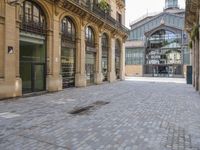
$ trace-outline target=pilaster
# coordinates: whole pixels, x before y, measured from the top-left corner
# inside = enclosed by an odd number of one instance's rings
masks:
[[[22,94],[22,83],[20,78],[19,77],[19,60],[17,60],[19,57],[19,27],[17,26],[16,17],[16,8],[15,6],[11,6],[1,1],[0,6],[2,9],[0,12],[1,19],[0,24],[0,33],[3,39],[0,45],[2,46],[1,54],[0,54],[3,59],[3,63],[1,62],[0,71],[1,69],[0,89],[0,100],[1,98],[14,97],[21,96]]]
[[[192,62],[192,69],[193,67],[192,72],[192,79],[193,87],[195,87],[195,77],[196,79],[195,74],[196,70],[195,69],[195,58],[196,60],[195,53],[195,43],[196,42],[192,41],[192,46],[193,44],[192,51],[192,59],[193,57]]]
[[[59,18],[55,16],[54,15],[53,22],[52,31],[50,30],[48,31],[47,44],[47,79],[46,77],[47,85],[47,90],[53,92],[53,91],[57,91],[62,90],[62,77],[60,74],[60,67],[61,53],[61,49],[60,45],[61,41],[60,34],[60,25]]]
[[[78,87],[85,87],[86,85],[86,81],[85,64],[85,26],[83,25],[81,25],[81,30],[80,37],[75,41],[77,41],[76,44],[76,69],[75,82],[75,86]]]
[[[97,84],[101,84],[102,82],[103,75],[102,72],[102,45],[101,47],[102,40],[102,36],[100,32],[97,40],[96,46],[95,46],[97,51],[96,58],[96,68],[95,79],[95,83]]]
[[[121,80],[125,80],[125,44],[123,41],[121,48],[120,62],[120,78]]]
[[[198,89],[200,93],[200,37],[197,42],[198,42],[198,50],[199,54],[198,58],[199,62],[198,61],[199,65],[198,70],[199,71],[199,75],[198,80],[199,78],[198,83],[198,85],[199,89]],[[199,12],[199,18],[198,21],[199,19],[198,25],[199,23],[199,32],[200,30],[200,9]],[[200,36],[200,31],[199,33],[199,38]]]
[[[114,82],[116,80],[115,65],[115,37],[111,37],[110,41],[109,44],[110,42],[109,57],[109,67],[108,78],[109,82]]]
[[[4,76],[4,63],[5,49],[4,51],[5,43],[5,2],[1,1],[0,2],[0,39],[1,37],[0,44],[0,78],[3,78]]]
[[[199,81],[199,42],[197,38],[195,40],[195,88],[197,92],[199,89],[199,83],[198,85]]]

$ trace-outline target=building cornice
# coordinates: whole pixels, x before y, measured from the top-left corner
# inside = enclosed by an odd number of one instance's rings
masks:
[[[101,11],[96,8],[94,8],[94,5],[89,6],[84,4],[81,0],[46,0],[53,3],[58,7],[66,9],[68,11],[70,11],[78,15],[82,18],[84,19],[87,15],[86,20],[94,23],[100,26],[104,25],[105,28],[113,32],[118,31],[116,32],[124,38],[126,38],[128,37],[129,29],[128,29],[123,25],[118,22],[113,18],[109,15],[105,14]]]

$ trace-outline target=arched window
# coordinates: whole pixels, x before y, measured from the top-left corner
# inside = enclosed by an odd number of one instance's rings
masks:
[[[120,41],[118,40],[116,40],[115,49],[115,56],[120,57]]]
[[[182,62],[181,45],[182,41],[181,40],[181,32],[174,32],[168,29],[160,29],[151,34],[147,40],[147,45],[145,53],[145,63],[148,64],[145,73],[148,74],[153,74],[153,76],[159,76],[161,75],[166,76],[170,76],[177,73],[181,74],[182,70],[180,69],[176,69],[175,70],[176,66],[180,66]]]
[[[69,18],[71,17],[65,17],[62,21],[61,25],[62,27],[61,26],[62,35],[62,39],[65,40],[71,41],[75,41],[75,27],[73,21]]]
[[[96,63],[96,55],[95,40],[95,36],[94,31],[90,26],[85,29],[86,46],[86,58],[85,58],[86,60],[85,65],[87,80],[87,84],[94,84],[95,80],[93,79],[95,79]]]
[[[148,47],[151,48],[163,48],[167,46],[170,46],[172,49],[172,45],[175,49],[178,43],[179,44],[181,43],[181,39],[180,37],[181,35],[173,33],[173,32],[166,30],[162,29],[160,30],[159,30],[153,33],[150,37],[148,43]]]
[[[117,38],[115,45],[115,65],[116,75],[117,79],[120,79],[120,55],[121,47],[120,42]]]
[[[94,32],[92,28],[91,27],[87,27],[85,32],[86,42],[87,46],[94,47],[95,47],[95,41]]]
[[[35,0],[26,0],[23,2],[21,18],[20,31],[19,45],[20,47],[20,76],[22,80],[22,92],[25,93],[42,91],[46,90],[46,76],[47,72],[46,68],[47,64],[46,51],[46,44],[47,40],[46,35],[46,19],[44,11],[41,8],[36,2]]]
[[[107,34],[104,33],[102,36],[102,69],[103,77],[103,81],[107,81],[108,77],[108,53],[109,49],[108,44],[108,38]]]
[[[27,32],[30,32],[38,34],[45,34],[46,32],[46,21],[44,13],[42,9],[35,3],[29,0],[25,1],[24,0],[23,5],[21,19],[22,20],[21,24],[20,29]]]
[[[103,50],[108,50],[108,38],[107,34],[104,33],[102,36],[102,46]]]
[[[61,30],[62,34],[61,39],[61,71],[63,82],[63,88],[71,87],[75,86],[75,73],[76,67],[75,69],[76,59],[76,50],[75,39],[76,37],[75,26],[71,18],[69,17],[64,17],[64,18],[61,23]]]

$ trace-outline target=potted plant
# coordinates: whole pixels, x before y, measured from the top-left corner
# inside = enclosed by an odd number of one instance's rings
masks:
[[[100,2],[98,4],[99,8],[106,13],[109,13],[111,11],[111,7],[110,6],[107,2],[107,0],[100,0]]]

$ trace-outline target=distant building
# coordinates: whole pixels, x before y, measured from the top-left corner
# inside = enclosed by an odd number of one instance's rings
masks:
[[[184,31],[184,24],[185,10],[179,8],[178,4],[178,0],[165,0],[165,7],[163,12],[154,14],[148,14],[145,16],[130,24],[130,28],[131,26],[129,37],[126,43],[126,64],[125,71],[127,76],[154,76],[177,77],[182,77],[185,71],[184,66],[190,63],[190,54],[188,48],[188,37],[186,31]]]

